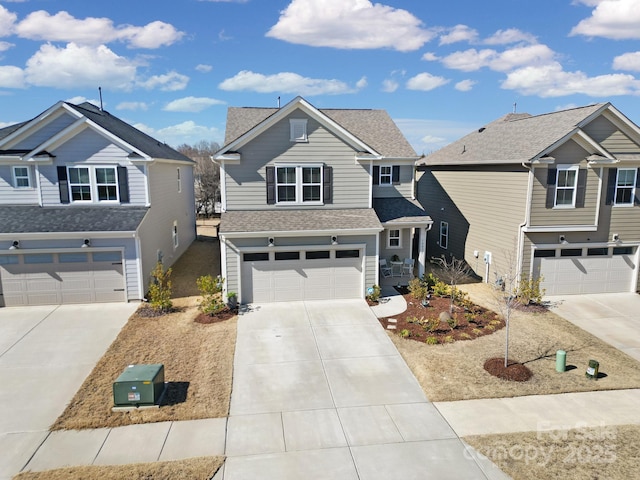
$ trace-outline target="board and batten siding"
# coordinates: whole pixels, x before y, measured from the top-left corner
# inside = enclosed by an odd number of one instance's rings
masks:
[[[637,154],[640,149],[639,145],[631,140],[626,134],[622,132],[609,120],[604,115],[598,117],[583,128],[586,133],[604,147],[608,151],[614,155],[619,154],[625,154],[632,153]]]
[[[400,169],[399,181],[401,182],[397,185],[373,185],[373,198],[396,198],[400,197],[409,198],[413,198],[414,164],[409,165],[399,165]],[[383,163],[380,165],[393,165],[393,161],[389,163]]]
[[[297,111],[281,120],[240,149],[241,159],[239,165],[225,164],[226,210],[273,209],[288,207],[281,205],[267,205],[266,200],[266,166],[281,164],[301,165],[308,164],[323,164],[333,167],[333,203],[325,204],[324,208],[369,208],[369,177],[368,166],[355,163],[355,150],[323,127],[315,120]],[[307,128],[308,142],[290,142],[289,118],[308,118]],[[318,208],[318,205],[308,206],[297,204],[291,208]]]
[[[457,258],[463,258],[477,275],[484,278],[486,273],[483,257],[485,252],[490,252],[492,256],[488,282],[493,282],[509,269],[508,255],[516,256],[519,226],[525,219],[529,171],[518,167],[468,170],[439,170],[435,167],[425,171],[418,181],[418,198],[434,221],[433,226],[427,236],[427,258],[453,255]],[[442,221],[448,222],[449,229],[448,248],[444,249],[439,245],[440,225]],[[474,251],[478,251],[478,257],[474,257]]]
[[[40,128],[36,129],[27,136],[11,146],[12,149],[34,149],[79,119],[66,112],[45,124],[40,123]]]
[[[191,165],[180,165],[181,184],[182,188],[178,193],[177,169],[178,165],[174,163],[155,162],[148,167],[150,191],[150,207],[138,230],[140,238],[142,253],[143,281],[145,292],[148,287],[149,281],[149,274],[155,266],[158,260],[158,251],[162,252],[163,264],[165,268],[170,267],[186,250],[195,238],[195,203],[193,189],[193,173]],[[174,221],[178,223],[178,247],[174,250],[172,233]]]
[[[0,165],[0,204],[27,205],[32,204],[37,205],[39,201],[35,173],[35,169],[32,165],[16,163],[15,165]],[[14,166],[25,167],[29,169],[31,187],[25,188],[14,188],[13,169]]]

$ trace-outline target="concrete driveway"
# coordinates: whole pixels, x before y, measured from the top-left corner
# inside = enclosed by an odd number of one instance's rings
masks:
[[[0,453],[0,480],[9,479],[19,472],[47,436],[49,427],[65,407],[130,316],[139,304],[110,303],[101,304],[0,308]]]
[[[605,294],[548,296],[544,299],[550,302],[552,311],[613,346],[640,361],[640,295],[633,293],[611,293]]]

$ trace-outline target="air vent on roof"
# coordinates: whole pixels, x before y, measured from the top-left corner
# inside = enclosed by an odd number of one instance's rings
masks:
[[[481,127],[478,131],[480,133],[481,133],[486,129],[485,127]]]

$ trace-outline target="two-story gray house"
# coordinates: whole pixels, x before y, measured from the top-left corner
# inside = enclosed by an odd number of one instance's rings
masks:
[[[433,222],[414,198],[414,165],[418,156],[385,111],[357,109],[317,109],[300,96],[281,108],[229,108],[227,119],[225,145],[212,157],[221,167],[222,214],[220,227],[222,275],[226,278],[225,289],[237,293],[241,303],[321,299],[364,298],[367,288],[379,283],[379,259],[396,255],[400,258],[415,258],[418,273],[423,273],[426,254],[426,232]]]
[[[487,282],[495,282],[511,271],[533,278],[542,277],[542,285],[548,295],[615,292],[635,292],[638,286],[640,243],[640,129],[609,102],[540,115],[509,114],[435,152],[419,162],[418,197],[431,213],[434,221],[428,247],[431,256],[450,255],[465,259],[475,272]]]
[[[60,101],[32,120],[0,129],[0,306],[129,301],[144,299],[149,283],[149,275],[160,258],[167,268],[181,255],[195,238],[195,217],[192,160],[90,103],[75,105]]]

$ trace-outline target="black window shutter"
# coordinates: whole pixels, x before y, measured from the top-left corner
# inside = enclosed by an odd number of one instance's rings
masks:
[[[373,166],[373,185],[379,185],[380,166]]]
[[[586,187],[587,173],[587,169],[578,169],[578,177],[575,206],[578,208],[583,208],[585,205]]]
[[[617,168],[609,168],[606,201],[606,205],[613,205],[614,201],[616,187],[617,173]]]
[[[547,178],[547,189],[546,204],[546,208],[553,208],[555,205],[555,196],[557,173],[557,168],[549,168]]]
[[[128,182],[128,172],[127,167],[121,166],[117,166],[118,187],[119,191],[120,203],[130,203],[129,189]]]
[[[58,181],[60,198],[60,202],[64,204],[70,203],[69,194],[67,172],[66,166],[58,166],[57,169]]]
[[[395,185],[399,185],[400,183],[400,166],[392,166],[392,184]]]
[[[325,204],[332,204],[332,166],[323,166],[323,200]]]
[[[271,166],[268,166],[265,168],[266,174],[267,201],[267,204],[276,204],[275,185],[275,167]]]
[[[640,205],[640,167],[637,171],[636,180],[636,185],[634,203],[636,205]]]

